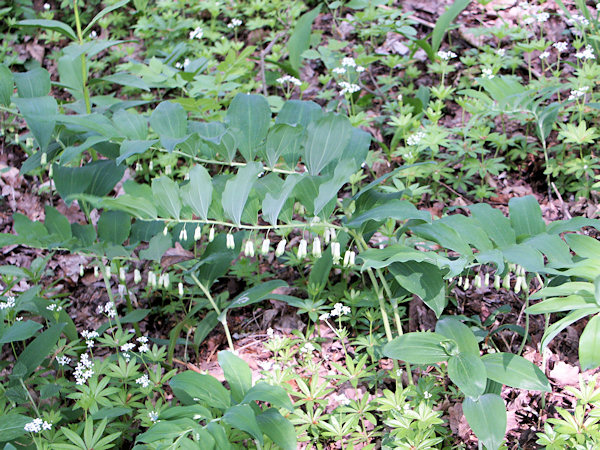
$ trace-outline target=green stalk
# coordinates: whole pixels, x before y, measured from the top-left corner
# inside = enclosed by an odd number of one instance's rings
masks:
[[[81,58],[82,69],[83,91],[87,114],[91,114],[91,110],[90,97],[89,92],[87,84],[87,75],[86,58],[85,53],[82,53]],[[77,34],[80,45],[83,45],[83,38],[77,0],[73,0],[73,6],[75,17]]]

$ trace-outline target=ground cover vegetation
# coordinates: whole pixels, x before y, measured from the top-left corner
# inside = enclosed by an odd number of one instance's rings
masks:
[[[599,6],[583,0],[546,2],[357,0],[325,2],[206,1],[0,2],[2,39],[0,73],[0,248],[0,446],[5,449],[164,449],[295,448],[392,449],[506,448],[593,449],[600,445],[600,391],[595,384],[600,355],[600,223],[596,218],[600,172],[594,148],[598,134]]]

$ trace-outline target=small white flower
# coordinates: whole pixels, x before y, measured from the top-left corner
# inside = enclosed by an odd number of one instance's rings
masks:
[[[194,30],[189,33],[189,39],[201,39],[203,36],[203,29],[200,27],[196,27]]]
[[[43,7],[46,11],[50,10],[51,6],[49,3],[44,3]]]
[[[63,355],[57,358],[57,361],[60,366],[65,366],[70,364],[71,360],[71,358]]]
[[[138,347],[138,351],[141,353],[145,353],[150,351],[148,344],[144,343]]]
[[[197,225],[194,231],[194,241],[197,241],[201,239],[201,229],[200,225]]]
[[[139,336],[141,337],[136,338],[136,341],[142,343],[147,343],[149,341],[148,337],[144,336]]]
[[[209,231],[208,241],[211,242],[214,240],[215,234],[214,228],[211,227]]]
[[[135,348],[135,344],[131,342],[126,342],[128,343],[123,344],[120,348],[122,352],[128,352],[134,349]]]
[[[577,26],[586,27],[590,24],[589,20],[582,15],[576,14],[575,14],[571,16],[571,18],[566,20],[567,24]]]
[[[510,289],[510,272],[508,272],[504,277],[503,279],[502,286],[505,289]]]
[[[427,391],[424,391],[423,393],[423,397],[426,399],[430,399],[432,396],[432,394]]]
[[[167,236],[169,229],[168,231],[168,227],[166,224],[163,230],[163,235],[166,236]]]
[[[580,51],[575,54],[575,57],[579,59],[589,60],[590,59],[595,59],[595,57],[592,46],[588,44],[583,51]]]
[[[506,50],[501,48],[499,50],[498,48],[496,52],[498,56],[504,57],[506,53]]]
[[[454,52],[450,51],[438,51],[437,55],[443,60],[447,61],[453,58],[457,57],[457,56]]]
[[[539,59],[542,60],[544,60],[548,58],[550,54],[549,53],[548,51],[546,51],[542,52],[539,56]]]
[[[347,81],[341,81],[339,84],[340,87],[342,87],[340,94],[343,95],[347,93],[352,94],[359,91],[360,90],[360,86],[356,84],[345,82]]]
[[[501,286],[500,285],[500,276],[496,275],[494,277],[494,281],[493,285],[496,290],[499,290]]]
[[[579,89],[571,90],[568,99],[568,101],[576,100],[586,95],[584,94],[589,90],[589,86],[584,86],[580,88]]]
[[[528,16],[523,19],[523,23],[526,25],[530,25],[534,23],[535,21],[534,17]]]
[[[159,413],[155,411],[150,411],[148,414],[148,416],[152,422],[156,423],[158,421]]]
[[[96,39],[97,37],[97,33],[94,29],[92,32],[91,30],[90,36],[92,39]]]
[[[99,336],[98,332],[94,331],[87,330],[83,330],[81,333],[82,337],[83,337],[86,339],[93,339],[99,337]]]
[[[546,22],[549,18],[550,17],[549,13],[545,12],[537,13],[535,17],[538,23],[542,23]]]
[[[184,294],[184,289],[183,284],[184,283],[180,282],[178,284],[178,292],[180,297],[182,297]]]
[[[331,245],[332,257],[334,265],[335,264],[339,264],[339,263],[341,259],[341,254],[340,243],[338,242],[332,242]]]
[[[17,316],[16,318],[15,316],[15,321],[19,322],[23,320],[23,317],[21,316]]]
[[[354,59],[350,57],[345,57],[342,59],[341,66],[346,67],[356,67],[356,63]]]
[[[179,236],[179,240],[182,241],[187,241],[188,237],[187,233],[186,226],[184,225],[181,230]]]
[[[81,263],[79,266],[79,276],[82,277],[84,276],[84,267]]]
[[[463,288],[465,291],[469,289],[470,285],[470,281],[468,277],[465,277],[464,284],[463,283]]]
[[[322,251],[320,239],[316,236],[313,241],[312,254],[315,258],[320,258],[322,254]]]
[[[491,79],[495,77],[491,68],[484,67],[482,70],[482,77],[487,79]]]
[[[284,75],[276,80],[279,84],[283,85],[284,84],[292,84],[296,86],[300,86],[302,83],[300,80],[290,75]]]
[[[354,251],[348,250],[345,253],[344,257],[343,266],[346,267],[350,267],[354,265],[356,255]]]
[[[299,259],[306,257],[307,253],[307,242],[305,239],[301,239],[299,244],[298,251],[297,255]]]
[[[144,374],[144,375],[138,378],[135,382],[140,385],[144,388],[147,388],[151,383],[147,374]]]
[[[148,278],[147,285],[153,287],[151,288],[156,288],[157,284],[157,280],[156,275],[153,271],[149,271],[148,274]]]
[[[314,345],[311,343],[306,343],[300,348],[300,352],[304,354],[311,354],[315,349]]]
[[[342,67],[337,67],[332,70],[333,72],[334,73],[339,75],[344,74],[346,73],[346,69]]]
[[[236,28],[242,25],[242,20],[235,18],[231,20],[231,22],[226,26],[231,29]]]
[[[274,334],[274,332],[273,328],[269,327],[267,330],[266,335],[267,333],[267,337],[272,338]]]
[[[411,146],[415,146],[418,145],[425,136],[425,132],[419,131],[408,137],[406,141],[407,145]]]
[[[4,302],[0,302],[0,310],[11,308],[13,308],[15,305],[15,297],[11,296],[7,296],[5,301]]]
[[[141,271],[140,273],[139,269],[135,269],[134,272],[134,282],[135,284],[139,284],[142,280]]]
[[[30,422],[24,425],[24,430],[31,433],[38,433],[42,431],[43,430],[49,430],[52,428],[52,424],[49,423],[39,418],[37,418]]]
[[[269,251],[270,245],[270,240],[267,238],[266,238],[262,241],[260,253],[263,255],[267,255]]]
[[[286,241],[285,239],[281,239],[278,244],[275,251],[275,256],[278,257],[282,256],[283,255],[285,251]]]
[[[254,249],[254,245],[253,241],[249,240],[247,240],[245,244],[244,253],[245,256],[248,257],[254,257],[255,253]]]
[[[93,340],[91,339],[90,339],[86,340],[87,349],[88,348],[93,348],[95,344]]]
[[[319,316],[319,320],[324,321],[330,318],[330,313],[324,313]]]
[[[562,53],[566,51],[568,46],[567,42],[557,42],[552,45],[559,53]]]
[[[108,315],[108,317],[113,318],[116,316],[116,312],[115,305],[113,302],[107,302],[104,307],[104,313]]]
[[[98,266],[94,266],[93,271],[94,269],[94,277],[97,278],[99,277],[99,268]]]
[[[230,233],[228,233],[226,237],[226,248],[229,249],[234,249],[235,247],[235,243],[234,236]]]

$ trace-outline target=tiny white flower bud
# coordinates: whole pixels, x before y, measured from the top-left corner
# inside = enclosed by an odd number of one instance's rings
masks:
[[[487,287],[489,286],[490,278],[490,274],[488,273],[486,273],[484,277],[484,286]]]
[[[332,242],[331,245],[332,257],[334,265],[335,264],[339,264],[339,263],[341,259],[341,254],[340,243],[338,242]]]
[[[148,167],[149,171],[152,171],[153,169],[153,161],[150,161]]]
[[[473,286],[477,289],[481,288],[482,283],[481,278],[481,277],[478,273],[474,278]]]
[[[141,164],[142,163],[137,162],[135,166],[135,171],[139,173],[140,172],[142,172],[143,168]]]
[[[270,245],[270,240],[267,238],[266,238],[262,241],[261,250],[261,254],[263,255],[267,255],[269,251]]]
[[[275,252],[276,257],[279,257],[283,255],[285,251],[286,241],[285,239],[281,239],[277,245]]]
[[[347,250],[344,255],[343,266],[345,267],[349,267],[354,265],[355,257],[355,252],[350,250]]]
[[[328,228],[326,228],[324,232],[324,240],[325,244],[328,244],[330,241],[330,229]]]
[[[187,233],[185,225],[181,230],[179,236],[179,240],[182,241],[187,241]]]
[[[98,266],[94,266],[93,271],[94,269],[94,277],[97,278],[98,278],[99,274],[99,270]]]
[[[184,283],[180,282],[178,284],[178,292],[180,297],[182,297],[184,294],[183,284]]]
[[[521,276],[521,287],[525,292],[529,292],[529,287],[528,282],[525,276]]]
[[[137,284],[141,282],[142,278],[140,271],[137,269],[135,269],[134,272],[134,283]]]
[[[228,233],[226,237],[226,245],[227,249],[234,249],[235,247],[235,241],[233,235],[230,233]]]
[[[515,272],[516,268],[516,264],[513,263],[509,263],[508,266],[509,272]]]
[[[356,253],[353,251],[350,252],[349,262],[349,266],[353,266],[355,265],[355,261]]]
[[[165,168],[165,175],[171,175],[172,171],[172,169],[171,165],[166,165]]]
[[[158,286],[159,288],[163,288],[164,286],[164,274],[161,274],[158,279]]]
[[[168,232],[168,227],[166,224],[163,230],[163,235],[166,236],[167,236]]]
[[[494,281],[493,285],[496,290],[499,290],[500,288],[500,276],[495,274]]]
[[[151,288],[156,288],[157,284],[156,274],[152,271],[150,271],[149,270],[148,275],[147,285],[153,287]]]
[[[43,165],[47,164],[47,153],[45,152],[43,152],[41,156],[41,160],[40,161],[41,165]]]
[[[80,277],[83,277],[84,275],[84,266],[80,264],[79,269],[79,273]]]
[[[330,232],[330,236],[331,240],[335,240],[336,238],[336,230],[334,228],[330,228],[329,230]]]
[[[517,277],[516,278],[514,287],[514,291],[517,295],[521,290],[521,277],[519,276]]]
[[[457,283],[458,288],[459,287],[461,287],[463,283],[463,277],[461,276],[460,275]]]
[[[208,241],[211,242],[214,240],[215,234],[214,228],[211,227],[209,231]]]
[[[507,290],[510,289],[510,272],[508,272],[503,279],[502,287]]]
[[[48,171],[48,176],[51,177],[53,176],[53,167],[54,166],[50,165]]]
[[[168,272],[164,274],[164,279],[163,283],[165,288],[168,289],[170,286],[170,277]]]
[[[244,253],[245,256],[248,257],[254,257],[255,252],[254,251],[254,246],[253,241],[249,240],[247,240],[245,244]]]
[[[307,254],[307,242],[305,239],[301,239],[300,244],[299,242],[298,252],[297,254],[298,258],[304,258]]]
[[[201,229],[200,225],[197,225],[194,232],[194,241],[197,241],[201,239]]]
[[[119,270],[119,278],[121,282],[125,282],[126,276],[126,272],[124,267],[120,267]]]
[[[468,277],[465,277],[463,288],[465,291],[469,289],[470,285],[470,281]]]
[[[316,236],[313,241],[312,254],[315,258],[320,258],[322,254],[322,251],[320,239]]]
[[[110,266],[107,266],[105,270],[105,274],[107,278],[110,278],[111,276],[111,270]]]

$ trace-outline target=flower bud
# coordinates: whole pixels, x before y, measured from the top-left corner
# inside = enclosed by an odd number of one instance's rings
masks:
[[[153,169],[153,161],[150,161],[148,167],[149,171],[152,171]]]
[[[106,266],[105,273],[106,277],[109,278],[111,277],[111,270],[110,266]]]
[[[505,289],[509,290],[511,286],[510,285],[510,272],[508,272],[503,279],[502,287]]]
[[[356,253],[353,251],[351,251],[350,254],[349,262],[349,266],[354,266],[355,264],[355,259]]]
[[[214,240],[215,234],[214,228],[211,227],[209,231],[208,241],[211,242]]]
[[[184,294],[183,284],[184,283],[180,282],[178,284],[178,292],[180,297],[182,297]]]
[[[172,171],[172,169],[171,165],[166,165],[165,168],[165,175],[171,175]]]
[[[334,228],[330,228],[329,230],[330,232],[330,236],[331,240],[335,240],[336,238],[336,230]]]
[[[99,274],[99,270],[98,266],[94,266],[93,271],[94,269],[94,277],[97,278],[98,278]]]
[[[355,252],[348,249],[345,253],[343,262],[343,266],[346,267],[350,267],[354,265],[355,259]]]
[[[461,276],[460,275],[457,283],[458,288],[459,287],[461,287],[463,283],[463,277]]]
[[[519,276],[517,276],[515,282],[514,289],[514,291],[517,295],[521,290],[521,282],[522,278]]]
[[[330,229],[328,228],[326,228],[324,232],[324,240],[325,244],[328,244],[330,241]]]
[[[468,277],[465,277],[463,288],[464,291],[468,290],[470,286],[470,282]]]
[[[305,239],[301,239],[300,243],[299,244],[298,251],[297,255],[299,259],[306,257],[307,253],[307,242]]]
[[[339,264],[341,258],[340,243],[338,242],[332,242],[331,245],[332,257],[334,265],[335,264]]]
[[[262,251],[260,251],[262,255],[267,255],[269,251],[270,247],[270,240],[267,238],[266,238],[262,241],[261,250]]]
[[[322,251],[320,239],[316,236],[313,241],[312,254],[315,258],[320,258],[322,254]]]
[[[253,241],[249,240],[247,240],[245,244],[244,255],[247,257],[254,257],[255,252],[254,251],[254,246]]]
[[[481,288],[482,284],[481,276],[478,273],[474,278],[473,286],[477,289]]]
[[[53,176],[53,167],[54,166],[50,165],[48,171],[48,176],[51,177]]]
[[[157,282],[156,275],[153,271],[149,271],[148,274],[148,276],[147,285],[153,287],[151,288],[156,288]]]
[[[84,266],[81,264],[80,263],[79,269],[79,273],[80,277],[83,277],[84,275]]]
[[[143,168],[141,164],[142,163],[137,162],[135,166],[135,171],[138,173],[142,172]]]
[[[134,282],[135,284],[139,284],[141,282],[142,278],[140,271],[137,269],[135,269],[134,272]]]
[[[167,236],[168,232],[168,227],[166,224],[163,230],[163,235],[166,236]]]
[[[119,270],[119,280],[124,283],[126,278],[126,272],[124,267],[120,267]]]
[[[281,239],[278,244],[275,251],[275,256],[278,257],[282,256],[283,255],[285,251],[286,241],[285,239]]]
[[[226,237],[226,245],[227,249],[234,249],[235,247],[235,241],[233,235],[230,233],[228,233]]]
[[[46,152],[42,152],[40,163],[42,165],[48,164],[47,163],[47,154]]]
[[[164,274],[164,278],[163,283],[164,286],[167,290],[170,286],[170,277],[168,272]]]
[[[197,241],[201,239],[201,229],[200,225],[197,225],[194,231],[194,241]]]
[[[500,288],[500,277],[499,275],[495,275],[493,285],[496,290],[499,290]]]
[[[528,282],[525,276],[521,276],[521,287],[525,292],[529,292],[529,287]]]

